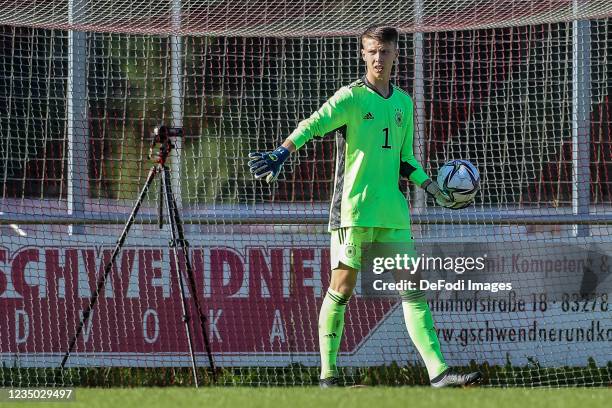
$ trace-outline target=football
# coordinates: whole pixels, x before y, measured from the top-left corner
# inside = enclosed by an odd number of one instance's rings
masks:
[[[476,167],[470,162],[466,160],[453,160],[444,164],[439,170],[437,178],[437,182],[441,189],[449,195],[452,200],[459,204],[460,203],[472,202],[479,188],[480,180],[480,175]]]

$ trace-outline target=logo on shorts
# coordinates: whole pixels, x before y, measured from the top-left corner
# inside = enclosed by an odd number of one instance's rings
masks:
[[[345,254],[347,258],[351,258],[355,256],[357,252],[356,247],[351,244],[347,244],[345,248]]]

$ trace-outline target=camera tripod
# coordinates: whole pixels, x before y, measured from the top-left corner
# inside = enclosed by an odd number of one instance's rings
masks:
[[[155,159],[155,163],[151,168],[147,178],[113,251],[111,258],[104,268],[104,273],[98,281],[96,289],[91,298],[88,306],[70,343],[61,363],[61,368],[63,369],[78,339],[94,308],[107,280],[114,263],[123,245],[134,222],[144,198],[157,175],[161,176],[158,203],[158,225],[161,230],[164,223],[164,200],[167,210],[167,215],[171,231],[171,238],[169,245],[173,253],[176,266],[176,279],[179,283],[182,312],[182,319],[185,326],[191,361],[192,372],[195,386],[199,386],[193,340],[190,323],[191,319],[185,293],[184,277],[180,271],[179,249],[184,257],[189,287],[193,297],[199,320],[199,325],[208,357],[213,383],[216,379],[216,372],[206,327],[206,320],[199,300],[197,288],[189,256],[189,242],[185,239],[183,225],[172,189],[170,171],[166,163],[169,154],[174,146],[171,141],[171,137],[182,137],[182,130],[178,128],[170,128],[162,125],[155,128],[153,132],[149,153],[149,159],[153,159],[153,150],[156,144],[160,143],[160,148]]]

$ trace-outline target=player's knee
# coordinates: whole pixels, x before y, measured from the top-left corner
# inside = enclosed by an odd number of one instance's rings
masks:
[[[343,295],[348,297],[352,295],[354,288],[355,285],[345,284],[340,284],[333,286],[330,283],[330,288],[337,292],[341,293]]]
[[[332,271],[332,276],[330,282],[330,288],[335,291],[340,293],[346,296],[351,296],[356,285],[357,277],[357,270],[354,269],[340,263],[340,267]]]
[[[355,283],[348,279],[337,279],[330,281],[329,287],[333,290],[342,294],[346,296],[351,296],[355,287]]]

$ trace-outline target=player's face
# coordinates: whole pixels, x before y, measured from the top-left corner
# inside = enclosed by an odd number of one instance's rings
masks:
[[[389,80],[394,63],[398,56],[398,52],[396,46],[393,42],[387,43],[383,43],[371,38],[364,38],[361,51],[363,60],[366,62],[368,72],[377,79],[382,80]]]

